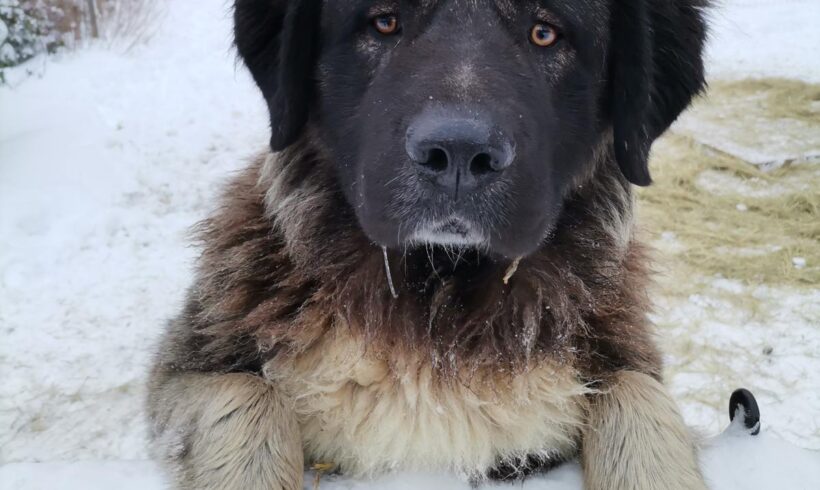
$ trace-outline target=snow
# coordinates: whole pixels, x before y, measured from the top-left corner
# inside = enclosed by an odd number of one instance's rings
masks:
[[[820,289],[798,290],[763,285],[747,286],[738,281],[721,278],[710,278],[697,282],[700,292],[682,300],[657,297],[657,312],[654,319],[664,333],[660,342],[675,342],[684,338],[691,355],[667,355],[667,381],[689,424],[710,436],[719,433],[725,425],[724,411],[730,392],[739,387],[749,388],[756,396],[761,408],[762,418],[770,434],[796,445],[817,451],[820,447],[820,339]],[[729,299],[734,298],[750,298],[759,302],[758,309],[747,309]]]
[[[820,29],[816,28],[820,20],[820,3],[816,0],[715,0],[717,7],[711,11],[711,41],[707,50],[708,72],[712,78],[732,79],[750,77],[773,77],[796,78],[811,82],[820,82],[820,64],[817,60],[820,43]]]
[[[128,461],[124,462],[108,461],[81,461],[78,462],[28,463],[12,463],[0,467],[0,490],[51,490],[55,489],[68,490],[76,489],[89,490],[158,490],[166,487],[160,472],[152,462],[144,461]]]
[[[229,8],[225,0],[174,0],[160,17],[164,22],[152,40],[127,52],[97,44],[47,61],[39,59],[19,69],[12,87],[0,87],[0,368],[0,489],[80,488],[161,489],[160,475],[148,460],[142,411],[145,377],[152,346],[165,321],[179,309],[196,251],[188,246],[187,228],[206,214],[222,182],[266,144],[267,122],[261,97],[231,51]],[[759,396],[765,429],[759,438],[720,436],[703,454],[704,469],[719,489],[809,488],[806,482],[820,482],[820,455],[796,447],[820,449],[820,363],[820,291],[796,291],[765,286],[751,287],[717,279],[685,302],[661,302],[656,321],[674,334],[689,336],[722,352],[721,358],[672,359],[671,389],[681,403],[687,423],[709,435],[718,434],[725,424],[724,404],[734,384],[744,384]],[[820,35],[809,20],[820,19],[820,1],[767,1],[728,0],[715,17],[716,26],[709,56],[712,76],[782,75],[820,82],[820,66],[815,57]],[[442,475],[398,475],[374,484],[323,478],[322,489],[470,488],[460,481]],[[523,488],[580,489],[577,467],[570,464]],[[719,292],[758,297],[779,321],[772,324],[741,308],[721,302]],[[722,371],[715,375],[696,363],[720,361]],[[34,68],[41,76],[24,80],[21,74]],[[720,398],[720,409],[703,401],[708,396]],[[665,237],[671,247],[680,246],[673,235]]]
[[[743,425],[741,417],[736,417],[730,427],[719,436],[708,442],[701,457],[702,469],[712,489],[719,490],[773,489],[778,488],[792,490],[813,489],[820,480],[820,457],[817,453],[798,449],[770,435],[763,429],[758,436],[750,436],[748,431]]]
[[[820,458],[816,453],[795,448],[770,435],[764,430],[757,436],[751,436],[738,417],[724,433],[706,443],[701,456],[702,468],[708,483],[713,490],[744,490],[781,488],[791,490],[811,490],[820,479]],[[16,463],[0,467],[0,490],[50,490],[56,488],[67,490],[107,490],[114,488],[121,490],[160,490],[167,484],[154,464],[146,461],[122,462],[91,461],[75,463]],[[416,490],[423,488],[458,490],[473,490],[470,484],[448,475],[423,474],[397,474],[373,481],[352,481],[338,476],[323,476],[318,487],[324,490]],[[489,490],[515,488],[523,490],[582,490],[582,478],[578,463],[568,463],[542,476],[532,478],[518,484],[488,484],[481,487]],[[314,489],[314,475],[310,473],[305,478],[305,490]]]
[[[78,458],[146,458],[141,410],[144,380],[152,344],[165,321],[179,309],[182,294],[189,282],[189,265],[196,252],[187,245],[187,228],[204,216],[211,199],[228,174],[265,146],[267,121],[264,104],[245,71],[237,68],[231,46],[228,8],[219,1],[172,2],[165,23],[187,29],[165,29],[148,45],[124,54],[97,45],[47,64],[43,76],[0,91],[0,328],[3,338],[0,348],[0,372],[9,374],[0,385],[0,439],[3,461],[35,461]]]

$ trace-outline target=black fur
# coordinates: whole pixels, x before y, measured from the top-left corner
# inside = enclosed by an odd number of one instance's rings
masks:
[[[309,116],[311,99],[313,94],[315,62],[318,41],[316,24],[320,14],[320,2],[313,1],[261,0],[237,0],[235,11],[235,45],[262,91],[269,107],[271,122],[271,147],[275,152],[286,148],[298,137]]]
[[[677,1],[673,0],[616,0],[612,13],[612,40],[610,64],[610,90],[616,158],[626,177],[634,184],[645,186],[651,183],[648,160],[652,142],[664,132],[704,87],[704,72],[702,53],[705,36],[705,25],[702,17],[706,2],[702,0]]]
[[[372,7],[387,8],[378,2],[301,0],[236,0],[236,45],[269,104],[272,130],[271,146],[276,152],[295,142],[310,121],[335,165],[339,179],[364,231],[378,245],[400,249],[430,238],[425,226],[438,226],[456,217],[476,233],[465,244],[496,256],[512,258],[533,253],[555,229],[566,196],[594,171],[596,149],[603,142],[614,146],[615,160],[628,181],[641,186],[651,182],[647,161],[652,142],[663,133],[703,86],[704,0],[612,0],[608,2],[526,1],[505,10],[493,1],[438,0],[421,5],[411,1],[386,4],[400,16],[401,32],[393,37],[380,36],[371,26]],[[458,199],[432,185],[405,151],[405,134],[419,118],[470,118],[506,137],[517,155],[509,170],[493,175]],[[538,48],[527,40],[538,7],[550,12],[548,21],[556,24],[563,38],[552,48]]]

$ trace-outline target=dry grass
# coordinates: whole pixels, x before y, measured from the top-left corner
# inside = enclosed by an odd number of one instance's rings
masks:
[[[659,245],[673,256],[663,262],[680,263],[679,274],[688,275],[693,273],[708,277],[719,275],[749,283],[784,284],[798,286],[820,286],[820,164],[802,163],[767,172],[731,156],[710,151],[687,136],[670,134],[656,144],[652,166],[656,184],[639,193],[639,210],[645,227],[652,230]],[[805,117],[817,131],[807,131],[805,138],[820,140],[820,125],[816,126],[815,109],[804,107],[820,99],[820,86],[780,80],[757,80],[715,85],[710,98],[730,107],[742,108],[751,93],[755,94],[754,104],[768,112],[770,118]],[[672,247],[665,246],[660,234],[678,244]]]
[[[717,101],[723,100],[725,105],[736,108],[728,113],[728,117],[742,118],[746,112],[742,110],[745,104],[733,104],[733,102],[752,100],[754,104],[766,115],[772,119],[782,119],[799,120],[816,124],[820,121],[820,85],[814,84],[808,84],[800,81],[780,78],[766,78],[762,79],[750,79],[728,82],[716,82],[711,85],[710,92],[714,95],[713,99]]]
[[[98,0],[101,6],[100,25],[101,35],[104,39],[125,41],[132,45],[144,41],[151,36],[159,23],[156,17],[159,5],[159,0]]]
[[[676,131],[694,137],[698,142],[716,150],[768,168],[778,167],[784,164],[812,161],[820,161],[820,85],[804,83],[800,81],[777,78],[768,78],[713,83],[710,92],[696,103],[681,119],[676,126]]]
[[[647,227],[660,232],[671,232],[684,247],[676,255],[691,267],[706,275],[722,274],[727,277],[764,283],[820,284],[820,172],[814,165],[789,166],[768,174],[726,155],[712,154],[684,136],[670,136],[660,142],[658,150],[662,155],[655,162],[656,185],[640,193],[640,212]],[[736,183],[760,191],[751,196],[724,190],[719,192],[704,183],[712,180],[718,185]],[[794,258],[806,259],[806,267],[795,267]]]
[[[121,44],[128,48],[151,37],[157,25],[156,16],[162,1],[157,0],[43,0],[50,9],[51,20],[64,35],[69,46],[77,46],[89,39],[98,38],[110,43]],[[92,4],[95,10],[92,15]]]

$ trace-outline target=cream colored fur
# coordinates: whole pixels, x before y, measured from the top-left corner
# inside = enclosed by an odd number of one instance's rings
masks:
[[[695,449],[691,436],[686,428],[674,402],[661,384],[650,376],[634,372],[620,372],[606,391],[596,396],[590,407],[588,424],[583,437],[582,463],[586,490],[701,490],[707,488],[699,471]]]
[[[350,477],[367,477],[394,470],[452,471],[477,480],[501,461],[516,466],[529,455],[560,458],[575,455],[580,440],[586,490],[705,490],[692,440],[673,402],[661,384],[649,375],[621,371],[602,391],[595,391],[579,382],[576,373],[569,367],[548,361],[515,376],[488,372],[465,373],[457,381],[435,376],[432,366],[420,359],[391,353],[390,359],[369,350],[341,325],[303,350],[282,354],[265,365],[265,379],[243,374],[213,375],[191,374],[175,376],[154,387],[151,405],[161,409],[151,415],[159,455],[172,474],[176,489],[247,489],[302,490],[304,462],[332,464]]]
[[[302,490],[303,458],[299,431],[291,405],[274,387],[260,378],[242,374],[214,375],[187,374],[173,378],[155,391],[153,406],[162,408],[160,413],[153,414],[154,430],[160,460],[165,464],[175,481],[174,488],[188,490]]]
[[[354,340],[340,327],[306,351],[270,362],[266,367],[266,376],[293,397],[308,461],[318,463],[333,463],[346,474],[360,477],[373,475],[389,470],[454,471],[472,478],[482,478],[485,471],[502,460],[514,464],[528,455],[569,456],[575,454],[585,413],[586,395],[591,391],[580,383],[572,369],[548,361],[524,374],[513,377],[477,372],[459,381],[447,381],[435,376],[430,365],[417,359],[385,359],[366,350],[364,343]]]

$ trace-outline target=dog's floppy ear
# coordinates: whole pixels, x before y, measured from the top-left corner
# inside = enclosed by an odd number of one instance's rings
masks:
[[[296,140],[308,119],[310,104],[314,89],[313,75],[318,46],[318,31],[321,0],[235,0],[234,31],[236,47],[267,101],[271,120],[271,147],[275,152],[284,149]]]
[[[616,160],[628,180],[637,185],[645,186],[652,183],[647,162],[652,144],[677,118],[704,86],[703,48],[706,35],[704,12],[708,0],[614,0],[611,21],[612,31],[610,58],[610,96]]]

